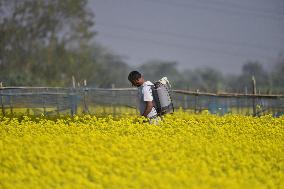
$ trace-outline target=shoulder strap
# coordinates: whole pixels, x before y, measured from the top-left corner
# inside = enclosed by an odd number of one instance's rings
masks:
[[[161,107],[158,95],[157,90],[155,86],[156,85],[147,85],[151,87],[153,98],[154,106],[159,116],[161,113]]]

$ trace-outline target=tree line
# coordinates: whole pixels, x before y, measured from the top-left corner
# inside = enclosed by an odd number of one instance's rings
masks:
[[[257,89],[262,93],[284,93],[284,57],[280,57],[278,61],[271,66],[271,70],[265,70],[259,62],[248,62],[243,65],[241,74],[237,75],[225,75],[216,69],[210,67],[193,70],[182,70],[178,69],[178,63],[173,61],[152,60],[147,62],[136,68],[131,67],[123,57],[113,52],[95,41],[97,33],[94,31],[95,25],[95,15],[87,6],[88,0],[68,0],[64,1],[56,0],[27,0],[23,1],[11,0],[0,0],[0,82],[5,86],[63,86],[67,87],[72,86],[72,78],[76,78],[76,84],[81,83],[82,86],[84,80],[87,80],[87,85],[91,87],[130,87],[127,77],[128,73],[133,69],[141,71],[147,79],[154,81],[159,79],[164,76],[168,77],[175,89],[196,90],[210,92],[246,92],[250,93],[252,89],[251,80],[252,76],[256,77]]]

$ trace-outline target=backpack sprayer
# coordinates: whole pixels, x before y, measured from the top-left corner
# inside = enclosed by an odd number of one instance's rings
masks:
[[[170,92],[171,90],[171,86],[167,78],[168,77],[164,77],[158,81],[154,82],[154,85],[151,85],[151,89],[152,89],[154,105],[157,112],[159,116],[162,115],[175,112],[174,111],[174,108]]]

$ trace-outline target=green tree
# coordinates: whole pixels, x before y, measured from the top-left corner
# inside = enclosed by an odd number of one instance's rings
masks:
[[[28,85],[49,84],[54,82],[65,83],[64,78],[72,74],[65,69],[71,64],[80,64],[80,62],[74,62],[74,57],[76,53],[73,49],[85,49],[90,40],[96,33],[90,30],[93,25],[93,13],[86,8],[87,0],[68,0],[64,1],[58,0],[27,0],[23,1],[13,0],[0,0],[0,7],[0,80],[5,82],[8,85]],[[85,52],[80,56],[85,56]]]
[[[271,77],[272,83],[271,85],[273,86],[273,92],[280,93],[284,93],[284,57],[282,57],[276,64],[274,67],[274,68],[271,73]]]
[[[257,90],[259,90],[263,93],[266,93],[269,88],[270,90],[269,80],[269,76],[268,72],[264,70],[262,64],[261,64],[257,62],[249,62],[245,64],[244,64],[242,68],[242,72],[241,75],[237,76],[238,77],[232,79],[228,84],[233,92],[245,92],[246,89],[248,93],[252,93],[252,76],[254,76],[255,77]]]
[[[206,68],[199,68],[193,71],[189,70],[184,71],[183,74],[185,78],[185,80],[188,86],[191,90],[197,90],[208,92],[212,92],[216,93],[220,91],[222,86],[223,77],[222,73],[214,69],[209,67],[204,67]]]
[[[178,69],[177,68],[178,63],[173,61],[169,61],[151,60],[153,61],[149,61],[139,67],[138,68],[139,71],[141,71],[147,80],[156,81],[157,81],[163,77],[167,77],[169,81],[173,84],[174,87],[177,87],[179,85],[179,81],[183,79],[182,78]]]
[[[100,54],[96,52],[96,61],[99,67],[97,71],[99,73],[93,82],[95,86],[100,87],[106,88],[113,87],[130,87],[129,81],[128,81],[127,77],[129,73],[131,70],[130,66],[125,62],[123,61],[123,57],[120,56],[108,51],[109,50],[103,49],[102,49]]]

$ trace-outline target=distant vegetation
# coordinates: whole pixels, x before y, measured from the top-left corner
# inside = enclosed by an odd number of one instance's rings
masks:
[[[174,88],[215,92],[225,91],[230,92],[251,92],[251,78],[254,74],[257,84],[257,89],[262,93],[284,93],[284,57],[280,57],[278,62],[274,63],[269,71],[265,70],[259,62],[248,62],[244,64],[241,75],[225,75],[213,68],[202,68],[195,70],[178,70],[176,62],[168,62],[156,60],[147,62],[138,68],[133,68],[127,64],[123,57],[115,54],[101,45],[94,42],[96,34],[92,29],[95,24],[95,18],[93,13],[87,7],[87,0],[68,0],[64,1],[56,0],[50,0],[40,1],[36,0],[22,1],[18,1],[14,0],[10,1],[5,0],[0,2],[0,81],[5,86],[72,86],[72,76],[76,77],[76,82],[83,83],[83,80],[87,80],[88,86],[97,87],[130,87],[127,78],[128,72],[133,69],[137,69],[144,73],[146,78],[150,80],[157,80],[163,76],[167,76],[172,82]]]

